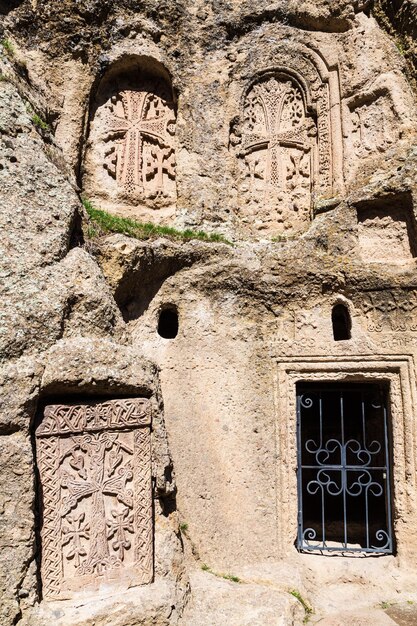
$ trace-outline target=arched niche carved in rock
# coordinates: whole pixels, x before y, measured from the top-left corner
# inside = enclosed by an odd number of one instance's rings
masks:
[[[127,61],[125,66],[114,66],[100,82],[94,100],[90,117],[89,134],[83,169],[83,188],[87,195],[100,201],[102,207],[119,210],[126,208],[128,213],[140,215],[160,210],[165,214],[175,206],[176,196],[175,167],[175,135],[176,113],[172,88],[167,72],[154,61]]]
[[[280,63],[271,68],[255,74],[243,93],[239,116],[233,121],[230,140],[237,158],[238,172],[238,212],[251,229],[269,234],[298,234],[306,230],[316,211],[327,209],[344,190],[343,161],[343,143],[338,68],[336,64],[329,66],[319,53],[302,46],[274,50],[274,62]]]

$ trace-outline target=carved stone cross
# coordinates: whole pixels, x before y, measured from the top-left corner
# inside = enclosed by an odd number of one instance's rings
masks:
[[[162,173],[163,169],[162,161],[167,160],[165,170],[174,178],[173,160],[172,156],[173,152],[172,141],[175,119],[171,103],[165,101],[157,95],[144,90],[125,90],[112,98],[111,111],[107,124],[107,139],[115,138],[118,142],[115,152],[109,152],[110,162],[105,164],[109,172],[114,175],[119,185],[131,192],[138,188],[143,191],[146,168],[143,156],[143,145],[145,139],[150,141],[154,146],[153,152],[156,156],[157,188],[157,193],[162,194],[164,190]],[[152,169],[150,176],[154,174]]]
[[[108,567],[117,563],[117,559],[110,556],[107,533],[105,503],[104,495],[114,495],[118,501],[132,508],[132,494],[126,489],[126,484],[133,476],[131,464],[129,461],[123,465],[122,451],[127,452],[131,458],[133,453],[132,449],[117,440],[117,434],[110,434],[104,432],[73,438],[73,446],[65,452],[61,461],[66,457],[72,458],[79,450],[91,459],[90,480],[84,480],[84,473],[79,472],[79,479],[64,472],[60,486],[69,493],[62,500],[61,516],[65,517],[67,513],[78,505],[80,500],[91,496],[92,506],[92,516],[97,522],[91,525],[90,542],[90,549],[88,557],[80,569],[80,573],[101,573]],[[109,451],[108,467],[105,471],[105,455]],[[70,466],[77,470],[77,465],[70,461]],[[117,466],[120,466],[116,475],[114,473]]]
[[[96,589],[103,581],[128,580],[128,586],[150,582],[153,574],[151,467],[150,444],[150,402],[145,399],[122,399],[80,404],[50,405],[46,407],[43,419],[36,431],[37,459],[40,475],[43,515],[41,538],[42,548],[42,561],[41,568],[44,598],[69,597],[73,591],[80,589]]]
[[[280,81],[272,77],[266,81],[256,84],[248,94],[245,113],[245,131],[242,140],[242,152],[247,155],[260,150],[267,150],[267,159],[265,175],[266,186],[272,188],[272,191],[286,190],[287,171],[284,165],[283,148],[293,148],[308,154],[310,147],[307,132],[304,121],[305,116],[303,100],[300,92],[290,80]],[[293,168],[297,166],[297,161],[292,160]],[[300,172],[295,172],[297,179]]]

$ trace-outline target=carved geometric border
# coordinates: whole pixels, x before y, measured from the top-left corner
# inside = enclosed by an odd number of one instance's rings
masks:
[[[414,360],[411,355],[392,355],[324,356],[299,356],[285,357],[285,361],[277,363],[275,370],[275,400],[277,468],[276,478],[277,508],[277,540],[280,553],[284,554],[293,551],[297,532],[298,505],[297,486],[296,383],[302,381],[334,381],[347,382],[362,381],[389,382],[390,415],[392,438],[393,496],[394,530],[398,557],[417,555],[416,450],[416,422],[412,408],[417,407],[417,396]]]
[[[152,518],[152,493],[151,470],[151,441],[149,429],[142,428],[135,431],[134,437],[135,439],[134,454],[136,458],[134,465],[140,469],[134,477],[135,489],[136,495],[141,494],[142,497],[136,497],[136,505],[134,509],[135,526],[137,529],[136,541],[134,549],[135,553],[135,565],[140,575],[140,584],[146,584],[152,582],[153,578],[153,525],[148,523]]]
[[[60,557],[60,534],[56,531],[60,524],[60,486],[58,478],[59,466],[59,458],[58,451],[59,441],[58,437],[54,436],[45,440],[42,446],[37,446],[37,463],[40,475],[46,477],[49,483],[47,489],[42,489],[42,511],[43,525],[41,533],[42,539],[42,557],[41,568],[43,584],[43,596],[53,598],[58,598],[61,590],[62,564]]]

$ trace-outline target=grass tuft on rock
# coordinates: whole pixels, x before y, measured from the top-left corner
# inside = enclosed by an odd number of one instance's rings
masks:
[[[33,114],[31,119],[35,126],[39,128],[44,131],[50,131],[50,127],[49,126],[37,113]]]
[[[9,57],[13,57],[15,52],[15,50],[13,44],[10,40],[6,38],[1,41],[1,45],[4,51]]]
[[[202,571],[204,571],[209,573],[219,578],[222,578],[229,581],[236,583],[241,583],[243,582],[239,577],[232,574],[225,573],[221,573],[213,571],[208,565],[203,563],[201,566]]]
[[[184,241],[191,240],[198,240],[208,242],[232,244],[224,237],[220,234],[216,233],[212,233],[208,234],[203,231],[196,231],[190,230],[180,231],[171,227],[158,225],[149,222],[143,223],[131,218],[120,217],[109,213],[103,210],[95,208],[92,203],[87,198],[82,199],[83,205],[91,221],[87,232],[88,238],[94,238],[109,233],[120,233],[141,240],[163,236],[171,239]]]
[[[289,590],[290,595],[297,599],[304,609],[305,615],[303,622],[305,624],[307,624],[311,617],[313,613],[313,609],[303,597],[299,591],[295,589],[291,589],[293,590]]]

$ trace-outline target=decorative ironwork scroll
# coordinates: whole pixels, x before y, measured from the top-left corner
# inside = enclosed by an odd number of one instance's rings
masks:
[[[42,421],[36,431],[37,462],[40,476],[42,511],[42,527],[41,534],[42,554],[41,571],[44,597],[49,599],[68,597],[78,589],[96,588],[103,582],[115,581],[131,585],[150,583],[153,576],[153,546],[150,437],[151,409],[149,399],[119,399],[110,401],[46,406]]]
[[[298,548],[304,551],[324,551],[341,550],[390,553],[393,548],[391,521],[389,445],[386,402],[383,389],[376,385],[355,384],[318,386],[314,384],[299,384],[297,394],[299,517]]]

